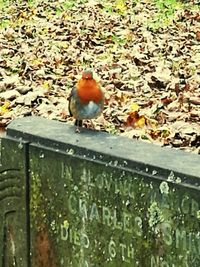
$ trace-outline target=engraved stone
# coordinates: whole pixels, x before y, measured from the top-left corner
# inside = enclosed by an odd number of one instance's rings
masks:
[[[168,267],[199,267],[200,257],[200,160],[199,156],[136,141],[103,133],[83,129],[80,134],[74,134],[74,128],[59,122],[33,117],[26,117],[12,122],[9,126],[5,140],[13,138],[18,145],[16,149],[16,155],[12,155],[15,159],[19,158],[18,152],[24,150],[18,144],[28,141],[25,163],[27,181],[22,184],[22,188],[28,186],[27,198],[30,215],[30,243],[31,267],[60,267],[64,266],[71,267]],[[20,200],[24,192],[17,192],[18,178],[13,174],[10,182],[15,191],[8,191],[11,196],[17,195]],[[7,237],[14,232],[10,226],[10,220],[7,216],[6,223],[6,241],[9,248],[12,241]],[[13,250],[5,248],[4,253],[13,255]],[[7,175],[3,169],[2,176]],[[10,187],[7,180],[5,186]],[[15,260],[11,256],[11,263]]]

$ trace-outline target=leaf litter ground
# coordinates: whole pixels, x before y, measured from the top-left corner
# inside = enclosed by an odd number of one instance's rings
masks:
[[[180,5],[175,8],[171,17],[168,13],[169,7],[165,9],[166,14],[161,16],[157,6],[151,1],[92,1],[37,1],[14,1],[1,7],[0,16],[1,23],[0,34],[0,127],[4,127],[17,117],[35,115],[58,120],[73,124],[73,119],[69,117],[67,97],[70,91],[75,85],[83,69],[90,68],[94,70],[97,79],[105,92],[105,107],[103,116],[94,121],[95,127],[101,130],[151,142],[164,146],[168,146],[193,152],[199,154],[200,150],[200,10]]]

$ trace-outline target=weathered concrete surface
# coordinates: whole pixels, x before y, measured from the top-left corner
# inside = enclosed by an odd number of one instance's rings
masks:
[[[8,136],[15,139],[19,144],[24,141],[29,142],[28,151],[29,170],[27,177],[30,194],[30,205],[31,267],[40,267],[44,266],[53,267],[69,266],[74,267],[133,267],[137,266],[152,267],[199,267],[200,257],[200,161],[199,156],[163,148],[107,134],[84,130],[79,134],[74,134],[74,128],[55,121],[49,121],[41,118],[27,117],[13,122],[8,128]]]
[[[26,143],[22,141],[20,142],[7,138],[1,140],[0,151],[0,267],[12,267],[16,266],[27,267],[28,265],[29,242],[28,231],[29,220],[27,215],[29,207],[28,205],[26,171]]]
[[[129,166],[129,161],[131,161],[131,165],[136,163],[139,166],[133,166],[139,168],[141,163],[143,171],[144,165],[154,166],[158,169],[160,168],[172,171],[181,172],[187,175],[198,177],[200,169],[199,162],[199,156],[191,154],[173,150],[166,148],[161,148],[157,146],[134,140],[105,133],[90,131],[83,129],[81,134],[74,133],[74,127],[67,126],[63,123],[44,119],[39,117],[26,117],[13,121],[7,129],[7,134],[13,137],[22,138],[31,142],[40,143],[54,149],[60,149],[64,151],[68,149],[73,148],[74,155],[75,154],[85,155],[90,157],[96,154],[102,160],[100,156],[105,154],[106,158],[111,157],[116,157],[120,159],[125,159],[124,165]]]

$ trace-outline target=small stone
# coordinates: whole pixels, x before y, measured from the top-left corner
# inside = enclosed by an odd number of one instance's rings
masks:
[[[17,87],[17,91],[21,94],[25,94],[30,91],[32,91],[32,88],[20,86],[21,87]]]

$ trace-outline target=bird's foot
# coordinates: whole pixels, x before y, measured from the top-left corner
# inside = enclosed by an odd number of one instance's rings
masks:
[[[79,127],[76,127],[75,131],[76,133],[80,133],[81,132]]]

